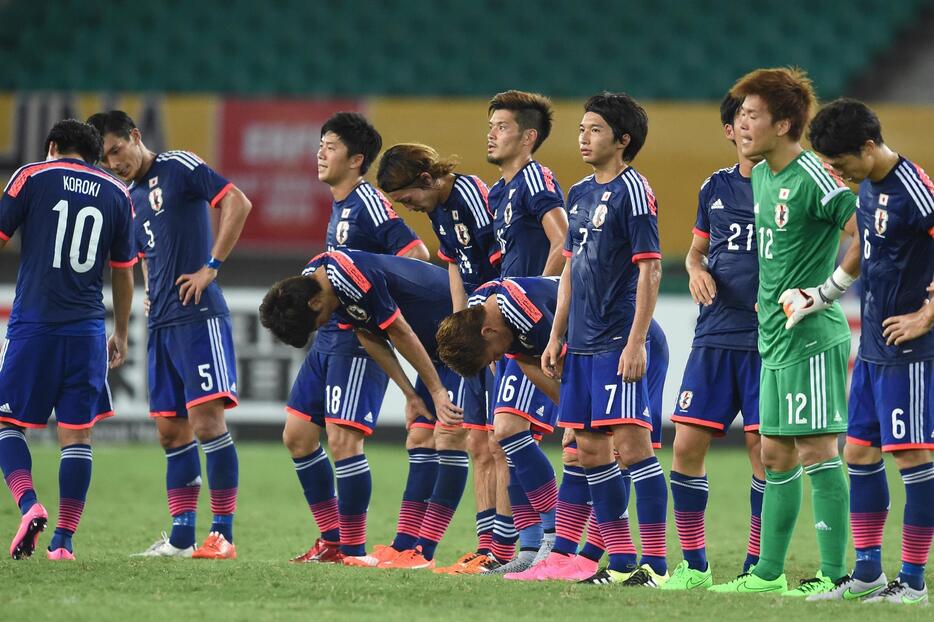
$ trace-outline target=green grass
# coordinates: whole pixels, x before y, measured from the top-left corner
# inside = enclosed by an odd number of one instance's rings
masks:
[[[873,620],[930,620],[931,611],[887,606],[867,610],[857,603],[813,604],[766,596],[723,596],[706,593],[675,594],[646,590],[555,584],[517,584],[490,577],[442,577],[419,571],[382,571],[319,565],[294,566],[285,560],[307,549],[316,535],[286,451],[277,445],[240,444],[241,484],[235,536],[240,558],[234,562],[213,562],[127,559],[129,554],[144,549],[169,525],[164,488],[164,455],[156,445],[95,447],[94,479],[76,543],[77,563],[51,563],[40,553],[28,562],[0,561],[0,620],[251,620],[378,619],[384,621],[458,619],[543,620],[547,619],[612,620],[616,618],[670,620],[691,616],[722,621],[825,619],[845,620],[870,615]],[[707,525],[708,550],[717,581],[729,579],[739,571],[744,556],[748,524],[748,468],[742,450],[719,449],[709,459],[711,494]],[[369,524],[369,544],[390,542],[406,473],[405,453],[401,446],[375,445],[368,450],[374,483]],[[787,565],[790,582],[813,574],[819,561],[809,508],[804,507]],[[439,551],[439,561],[446,564],[474,546],[472,495],[468,492]],[[47,445],[34,448],[34,478],[42,501],[54,516],[57,487],[57,450]],[[893,466],[889,467],[893,511],[886,530],[885,567],[891,577],[897,572],[903,487]],[[0,503],[0,544],[7,546],[20,517],[9,496]],[[204,538],[209,520],[207,490],[203,490],[198,538]],[[670,562],[681,560],[672,519],[669,526]],[[667,471],[671,453],[662,451],[661,460]],[[39,539],[42,549],[48,544],[49,530]]]

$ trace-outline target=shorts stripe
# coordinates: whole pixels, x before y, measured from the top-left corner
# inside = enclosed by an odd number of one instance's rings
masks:
[[[809,358],[810,395],[811,403],[811,430],[817,430],[826,429],[827,425],[826,405],[825,356],[824,352]]]
[[[345,412],[343,418],[348,421],[353,420],[354,415],[357,411],[358,405],[366,370],[367,360],[362,357],[355,357],[354,362],[356,365],[356,376],[351,391],[351,398],[345,402]]]
[[[2,371],[9,343],[9,339],[4,339],[3,345],[1,350],[0,348],[0,371]]]
[[[224,384],[224,390],[229,391],[230,389],[229,376],[226,357],[226,354],[222,337],[221,324],[221,318],[215,318],[213,319],[218,351],[218,356]]]
[[[352,419],[352,404],[355,392],[359,384],[360,376],[361,359],[355,356],[351,361],[350,368],[346,383],[343,388],[344,393],[341,405],[340,412],[329,412],[333,416],[338,418],[343,421],[347,421]],[[325,408],[328,413],[331,402]]]
[[[464,403],[464,395],[465,381],[463,377],[459,377],[459,381],[456,399],[455,405],[462,408]]]
[[[909,414],[910,442],[914,444],[925,444],[924,433],[924,405],[925,399],[924,374],[924,361],[909,364]]]
[[[214,363],[214,373],[216,385],[221,392],[229,390],[224,382],[224,377],[222,365],[223,358],[219,347],[217,327],[217,318],[208,319],[208,325],[212,355]]]

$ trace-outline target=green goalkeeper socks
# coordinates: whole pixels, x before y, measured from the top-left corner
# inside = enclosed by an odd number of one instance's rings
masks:
[[[803,487],[801,466],[797,466],[792,470],[781,472],[766,470],[766,486],[763,501],[761,520],[761,544],[760,559],[754,570],[754,574],[760,578],[773,581],[784,573],[784,562],[802,502]]]
[[[847,483],[840,457],[835,457],[826,461],[805,467],[805,472],[810,476],[812,491],[812,501],[816,532],[821,561],[821,570],[824,575],[834,580],[838,579],[846,574],[845,561],[849,528],[848,522],[849,502]]]

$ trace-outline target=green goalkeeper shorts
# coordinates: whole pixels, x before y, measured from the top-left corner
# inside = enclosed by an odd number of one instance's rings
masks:
[[[763,366],[760,375],[760,388],[759,409],[761,434],[773,436],[802,436],[846,432],[847,425],[846,383],[850,345],[847,341],[792,365],[779,369],[769,369]]]

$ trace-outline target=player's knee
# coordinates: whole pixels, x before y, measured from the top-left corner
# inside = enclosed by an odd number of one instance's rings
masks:
[[[931,451],[924,449],[914,449],[892,452],[897,466],[901,470],[908,469],[932,462]],[[881,459],[881,452],[879,452],[879,459]],[[934,506],[930,510],[934,513]]]
[[[835,435],[826,435],[819,438],[812,438],[796,443],[798,459],[801,464],[808,466],[820,463],[838,456],[839,455]]]
[[[693,435],[681,433],[680,426],[673,442],[673,449],[675,458],[680,464],[695,468],[703,467],[707,452],[707,445],[697,442]]]
[[[60,427],[58,427],[58,434],[61,446],[63,447],[76,444],[90,444],[91,436],[91,428],[77,429],[71,429]]]
[[[874,447],[867,447],[850,443],[846,443],[844,447],[844,459],[847,463],[852,464],[865,465],[877,463],[882,458],[881,449]]]
[[[432,428],[413,427],[409,429],[406,440],[406,450],[422,448],[420,449],[435,449],[435,442]]]
[[[362,454],[364,445],[364,436],[361,431],[351,428],[334,425],[328,425],[328,443],[334,460],[341,460]]]
[[[320,441],[318,435],[310,433],[310,430],[301,430],[287,425],[283,430],[282,439],[284,445],[292,456],[295,458],[306,456],[317,450],[320,445]]]
[[[435,446],[436,450],[465,451],[467,446],[467,430],[460,427],[455,428],[437,425],[434,432]]]
[[[628,466],[649,458],[654,455],[649,430],[640,426],[621,426],[614,431],[613,441],[621,462]]]
[[[489,445],[488,433],[483,430],[470,430],[467,439],[467,450],[474,464],[482,463],[484,464],[492,462],[492,456]]]
[[[578,450],[565,447],[562,453],[562,463],[567,466],[581,466],[578,458]]]
[[[495,421],[493,434],[494,440],[498,443],[515,435],[521,433],[530,429],[530,423],[523,418],[512,415],[498,415]]]

